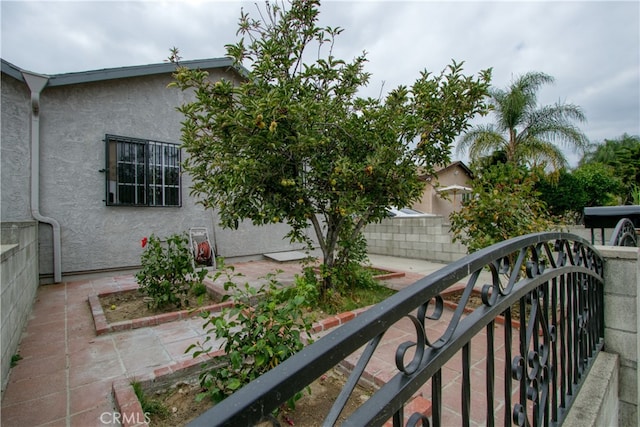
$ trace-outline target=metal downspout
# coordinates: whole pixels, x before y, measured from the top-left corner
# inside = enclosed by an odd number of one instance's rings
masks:
[[[39,121],[40,105],[40,94],[49,81],[48,77],[24,71],[22,71],[22,75],[30,90],[31,94],[31,120],[30,124],[31,146],[31,213],[34,219],[52,226],[53,234],[53,242],[54,282],[58,283],[62,281],[61,267],[61,244],[60,225],[57,220],[41,215],[39,208],[39,188],[40,164],[39,160],[40,154],[40,125]]]

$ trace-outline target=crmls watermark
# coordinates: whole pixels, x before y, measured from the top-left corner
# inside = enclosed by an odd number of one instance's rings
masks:
[[[143,413],[137,412],[126,413],[114,412],[102,412],[99,418],[100,422],[104,425],[112,425],[131,424],[135,425],[144,423],[145,424],[150,424],[150,417],[148,412]]]

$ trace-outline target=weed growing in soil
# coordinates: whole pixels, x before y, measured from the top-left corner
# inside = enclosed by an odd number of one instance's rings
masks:
[[[167,408],[160,402],[155,400],[149,399],[145,394],[140,383],[136,381],[132,381],[131,385],[132,385],[135,394],[139,401],[142,408],[143,412],[147,416],[155,415],[161,417],[166,416],[169,412]]]
[[[11,368],[15,367],[18,363],[18,361],[22,359],[22,357],[20,354],[16,353],[17,354],[12,355],[10,365]]]

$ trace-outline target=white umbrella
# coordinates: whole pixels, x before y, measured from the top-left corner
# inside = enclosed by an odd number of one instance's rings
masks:
[[[470,193],[472,192],[472,188],[456,184],[455,184],[444,187],[443,187],[436,189],[437,192],[443,194],[453,193],[453,206],[455,210],[455,202],[456,194],[459,193]]]
[[[468,193],[472,192],[472,188],[463,186],[462,185],[454,184],[455,185],[451,185],[444,187],[442,187],[435,190],[439,193],[453,193],[455,198],[455,194],[459,192],[460,193]]]

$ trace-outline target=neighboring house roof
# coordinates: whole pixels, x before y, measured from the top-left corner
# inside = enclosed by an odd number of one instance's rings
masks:
[[[123,67],[60,74],[42,75],[49,78],[47,86],[61,86],[125,78],[171,73],[175,71],[176,65],[170,62],[153,64]],[[180,65],[190,68],[204,69],[223,68],[230,68],[237,72],[240,76],[245,77],[248,75],[248,70],[243,67],[234,65],[233,60],[229,58],[214,58],[210,59],[205,59],[185,61],[181,61]],[[3,59],[1,61],[1,71],[6,74],[20,81],[24,81],[22,74],[24,70]]]
[[[436,172],[437,174],[445,171],[449,169],[453,168],[457,166],[463,169],[465,173],[471,177],[473,177],[473,172],[461,161],[455,161],[447,166],[441,169],[440,169]]]
[[[447,170],[455,167],[459,167],[471,178],[473,178],[473,172],[461,161],[456,161],[444,167],[437,170],[436,169],[435,175],[439,175]],[[420,176],[421,179],[426,179],[433,176],[433,174],[425,174]]]

